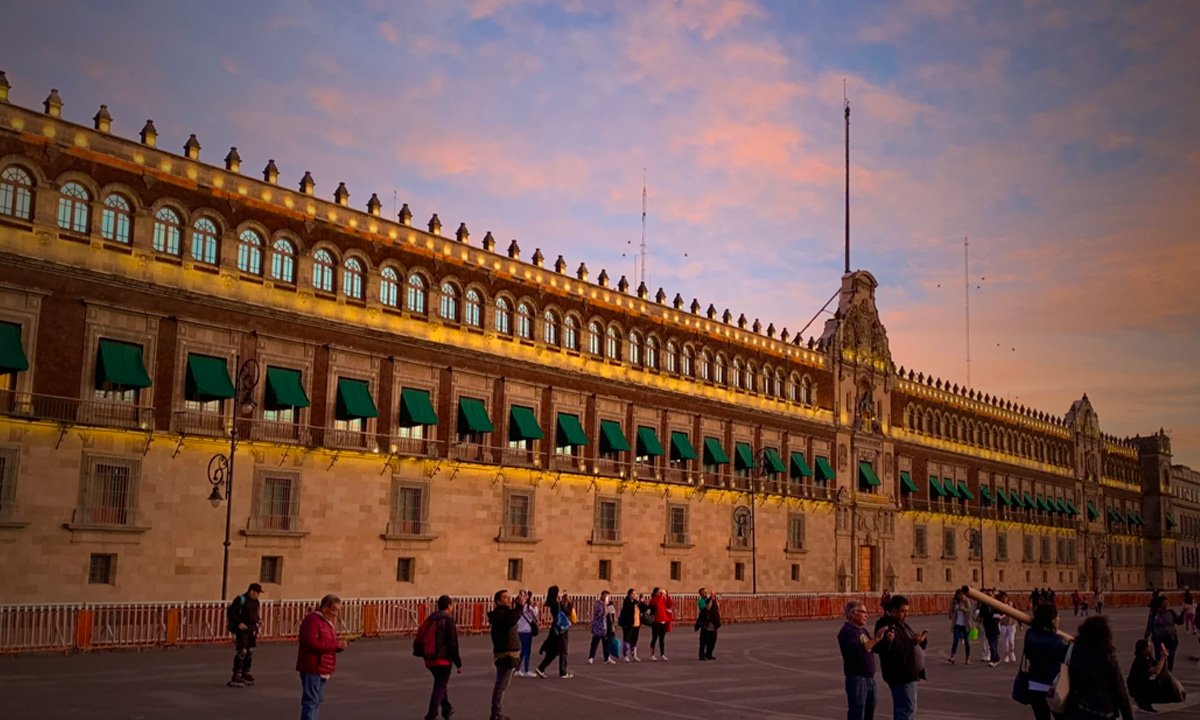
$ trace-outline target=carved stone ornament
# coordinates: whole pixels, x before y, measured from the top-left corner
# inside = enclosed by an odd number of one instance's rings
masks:
[[[849,465],[849,453],[847,444],[843,443],[838,446],[838,462],[839,470],[846,471]]]

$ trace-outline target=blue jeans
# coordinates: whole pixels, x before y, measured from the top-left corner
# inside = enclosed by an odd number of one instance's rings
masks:
[[[532,633],[519,633],[520,647],[520,653],[516,669],[528,674],[531,655]]]
[[[325,687],[327,680],[319,675],[302,673],[300,677],[302,688],[301,720],[318,720],[319,708],[323,701]]]
[[[893,702],[893,720],[913,720],[916,714],[917,704],[918,681],[892,686],[891,691]]]
[[[848,705],[847,720],[873,720],[876,702],[876,685],[874,677],[857,676],[845,678],[845,683]]]
[[[969,628],[956,624],[953,628],[953,640],[951,653],[951,657],[955,656],[961,639],[965,649],[965,654],[969,659],[970,653]]]

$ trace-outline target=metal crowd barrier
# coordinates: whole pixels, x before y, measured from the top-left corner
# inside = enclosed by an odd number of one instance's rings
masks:
[[[232,642],[226,626],[226,604],[218,601],[93,604],[34,604],[0,605],[0,655],[33,652],[80,652],[109,649],[166,647]],[[720,601],[722,623],[765,622],[841,618],[846,601],[863,600],[873,613],[878,611],[878,595],[851,594],[721,594]],[[338,631],[349,638],[413,635],[423,620],[436,609],[436,597],[408,598],[343,599]],[[302,600],[263,600],[261,606],[260,641],[290,641],[296,638],[301,620],[318,605],[316,599]],[[487,614],[494,605],[490,596],[456,597],[453,615],[463,633],[480,633],[488,631]],[[913,615],[948,614],[952,593],[907,593]],[[674,624],[689,627],[698,617],[697,594],[674,594]],[[1147,592],[1113,592],[1105,594],[1105,608],[1147,607],[1151,593]],[[589,627],[596,595],[572,596],[579,626]],[[534,596],[541,608],[540,622],[545,628],[552,620],[540,597]],[[1056,595],[1059,608],[1072,608],[1070,592]],[[1182,592],[1164,593],[1173,607],[1182,603]],[[1017,607],[1026,608],[1027,596],[1013,594]],[[613,595],[618,612],[624,595]]]

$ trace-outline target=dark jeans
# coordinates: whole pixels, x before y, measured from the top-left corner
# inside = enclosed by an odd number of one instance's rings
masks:
[[[593,635],[591,641],[589,653],[589,661],[595,657],[597,647],[600,646],[603,651],[603,657],[606,662],[610,658],[609,640],[609,636]]]
[[[639,627],[622,627],[623,648],[622,652],[627,657],[632,657],[637,647],[641,628]]]
[[[702,628],[700,631],[699,646],[699,656],[702,658],[713,659],[713,653],[717,640],[718,629],[714,629],[710,630]]]
[[[1000,662],[1001,659],[999,655],[998,649],[999,627],[991,628],[985,630],[986,639],[988,644],[990,662]]]
[[[248,673],[251,668],[254,649],[256,645],[256,638],[253,632],[246,631],[240,631],[235,635],[236,641],[236,651],[232,671],[234,675]]]
[[[448,685],[453,668],[450,664],[445,666],[432,666],[428,668],[433,677],[433,686],[428,711],[424,720],[436,720],[438,714],[439,706],[443,717],[449,717],[452,708],[448,695]]]
[[[957,652],[960,640],[961,639],[965,649],[965,654],[968,659],[970,655],[969,628],[957,624],[953,628],[953,640],[952,644],[951,657],[955,656]]]
[[[652,657],[655,652],[656,642],[658,647],[659,653],[661,655],[665,654],[665,647],[666,623],[651,623],[652,638],[650,650]]]
[[[567,673],[567,662],[568,646],[566,634],[557,635],[557,641],[549,644],[545,655],[538,667],[538,670],[544,672],[557,657],[559,664],[559,675],[564,677]]]
[[[501,664],[497,664],[496,671],[496,680],[493,691],[491,705],[491,720],[502,720],[503,716],[502,710],[503,696],[509,685],[513,675],[515,668],[512,661],[507,658],[503,658]]]
[[[1030,706],[1034,713],[1035,720],[1061,720],[1063,716],[1059,714],[1052,713],[1049,707],[1046,692],[1031,690],[1029,694],[1030,700]]]
[[[876,686],[874,677],[857,676],[845,678],[845,683],[848,705],[847,720],[873,720],[876,702]]]
[[[891,686],[890,690],[893,700],[893,720],[912,720],[916,717],[918,688],[918,681]]]
[[[319,708],[323,701],[324,691],[327,680],[316,674],[301,673],[300,678],[302,689],[301,720],[318,720]]]

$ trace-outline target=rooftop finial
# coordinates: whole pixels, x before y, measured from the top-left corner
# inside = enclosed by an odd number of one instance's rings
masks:
[[[541,268],[544,264],[544,256],[539,248],[535,248],[535,251],[531,259],[533,266]]]
[[[413,215],[407,203],[404,203],[399,211],[398,218],[400,223],[405,226],[411,226]]]
[[[380,215],[382,204],[376,193],[373,193],[367,204],[367,209],[370,214],[377,217]]]
[[[9,91],[11,87],[4,71],[0,71],[0,102],[8,102]]]
[[[627,293],[630,286],[630,284],[627,279],[623,274],[618,282],[618,290],[622,293]]]
[[[236,147],[231,147],[229,152],[224,160],[226,169],[231,172],[236,173],[240,173],[240,169],[241,159]]]
[[[140,132],[140,139],[143,144],[153,147],[156,145],[157,135],[157,131],[152,120],[148,119]]]
[[[107,133],[111,130],[112,117],[108,110],[107,105],[101,105],[99,110],[93,118],[95,130]]]
[[[520,248],[516,239],[512,239],[507,251],[508,257],[512,259],[519,260],[520,258]]]
[[[278,180],[279,172],[277,167],[273,159],[269,159],[268,163],[265,167],[263,173],[264,180],[269,183],[276,184]]]
[[[306,171],[301,179],[299,188],[302,193],[309,195],[314,195],[315,183],[310,171]]]
[[[55,117],[61,117],[61,111],[63,104],[57,89],[52,89],[49,95],[44,102],[44,109],[46,114]]]
[[[201,147],[195,134],[191,134],[188,140],[183,147],[185,156],[192,160],[198,160],[199,158]]]
[[[428,231],[433,234],[440,235],[442,224],[436,213],[434,213],[428,223]]]
[[[465,222],[460,222],[460,225],[456,231],[456,238],[458,242],[465,243],[469,242],[469,236],[470,234]]]
[[[556,272],[560,274],[564,274],[567,266],[565,261],[562,255],[559,255],[556,260],[554,264],[554,268]]]
[[[349,200],[349,193],[344,182],[339,182],[338,186],[335,190],[334,196],[335,202],[343,206],[348,206]]]
[[[586,282],[588,280],[589,272],[586,264],[581,262],[581,263],[577,270],[577,278],[582,281]]]
[[[606,269],[602,269],[599,276],[597,281],[600,286],[607,288],[609,284],[609,277],[607,273]]]
[[[482,244],[483,249],[488,252],[495,252],[495,240],[491,232],[492,231],[487,231],[483,239]]]
[[[666,298],[666,294],[664,290],[660,287],[655,295],[655,301],[659,304],[665,304]]]

